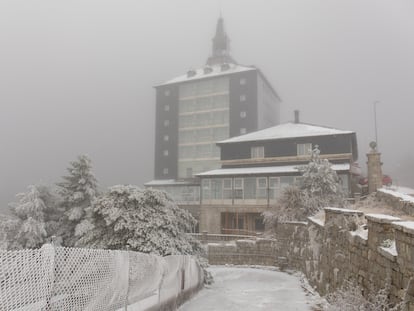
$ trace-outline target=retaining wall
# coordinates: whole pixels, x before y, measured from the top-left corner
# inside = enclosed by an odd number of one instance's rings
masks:
[[[414,216],[414,197],[400,193],[389,189],[382,188],[377,191],[375,195],[378,200],[383,201],[394,209],[402,212],[408,215]]]

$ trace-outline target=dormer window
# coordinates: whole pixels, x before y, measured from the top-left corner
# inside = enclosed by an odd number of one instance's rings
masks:
[[[187,76],[188,78],[192,77],[196,75],[196,71],[192,69],[187,72]]]
[[[214,70],[210,67],[208,66],[204,68],[204,74],[209,74]]]
[[[302,144],[297,144],[297,155],[300,156],[310,155],[312,151],[312,144],[310,143],[306,143]]]
[[[230,69],[230,65],[227,63],[225,63],[221,65],[221,71],[226,71]]]
[[[264,158],[264,146],[253,146],[255,147],[251,147],[251,158],[253,159],[257,159]]]

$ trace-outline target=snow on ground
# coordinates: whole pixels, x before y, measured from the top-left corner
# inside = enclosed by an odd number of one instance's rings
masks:
[[[212,274],[215,280],[212,285],[207,286],[179,309],[181,311],[204,311],[213,310],[238,311],[242,310],[251,311],[260,310],[289,311],[316,310],[311,307],[316,303],[314,299],[306,294],[302,287],[301,279],[296,275],[291,275],[287,273],[271,270],[267,270],[244,267],[218,266],[212,266],[208,269]]]

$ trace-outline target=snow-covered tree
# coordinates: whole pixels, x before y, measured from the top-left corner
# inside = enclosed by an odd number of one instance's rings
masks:
[[[68,246],[73,246],[75,239],[75,232],[82,229],[76,226],[85,227],[90,221],[90,216],[92,205],[98,193],[97,181],[92,171],[91,161],[87,155],[79,155],[77,160],[70,163],[70,167],[67,169],[69,173],[67,176],[63,176],[63,182],[57,183],[62,200],[61,205],[65,211],[65,215],[63,221],[63,225],[61,228],[61,233],[63,237],[64,244]]]
[[[80,238],[75,246],[117,249],[129,249],[141,252],[161,255],[180,254],[193,254],[199,250],[199,244],[186,233],[191,231],[197,221],[186,211],[178,207],[174,202],[165,192],[149,189],[143,189],[130,185],[118,185],[110,188],[108,192],[99,197],[95,202],[92,212],[92,221],[90,225],[77,233]]]
[[[331,166],[330,162],[326,159],[321,159],[318,147],[316,145],[311,154],[311,161],[306,165],[298,167],[302,177],[299,184],[293,185],[283,189],[282,193],[276,204],[268,211],[264,213],[265,223],[269,225],[275,224],[279,221],[304,220],[308,217],[316,213],[321,209],[325,207],[344,207],[346,204],[346,198],[338,176]]]
[[[311,161],[306,165],[298,168],[302,174],[302,178],[300,186],[301,190],[311,198],[316,198],[317,201],[311,203],[316,204],[316,208],[324,207],[323,205],[327,206],[326,204],[344,205],[344,201],[345,195],[338,176],[336,172],[332,169],[329,160],[320,158],[320,151],[316,145],[311,154]]]
[[[30,185],[27,192],[17,194],[18,201],[9,204],[14,217],[3,221],[1,226],[2,230],[1,235],[6,248],[16,249],[17,248],[37,248],[48,241],[51,235],[54,235],[58,227],[56,219],[59,217],[58,212],[54,210],[56,199],[46,186],[40,186]]]

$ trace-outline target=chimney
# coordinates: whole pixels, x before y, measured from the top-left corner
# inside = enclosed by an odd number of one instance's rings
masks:
[[[299,119],[299,110],[294,110],[294,123],[298,123],[300,122]]]

